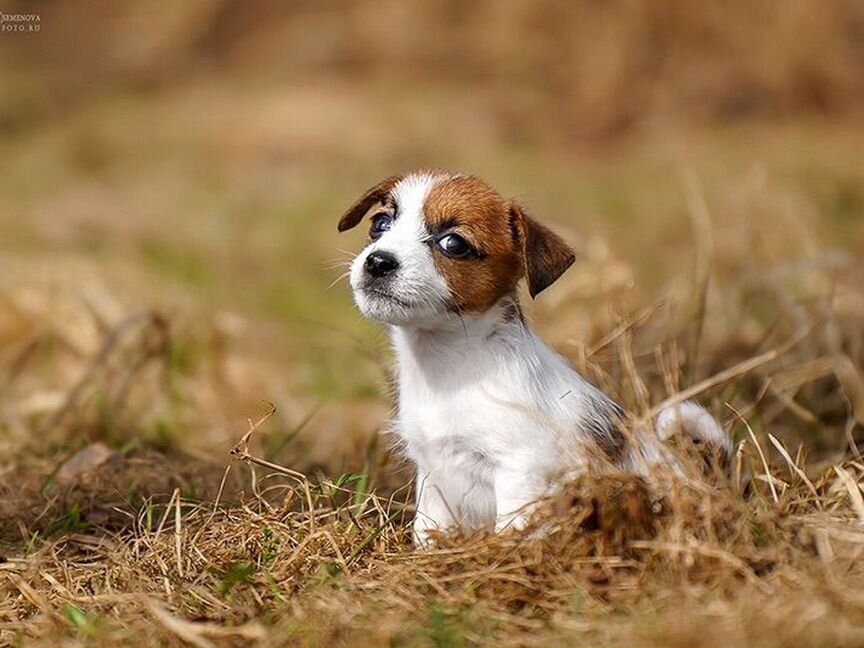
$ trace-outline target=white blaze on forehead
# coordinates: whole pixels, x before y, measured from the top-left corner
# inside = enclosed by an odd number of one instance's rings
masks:
[[[433,187],[445,179],[444,175],[431,173],[412,173],[399,181],[392,191],[392,195],[396,204],[398,218],[409,220],[418,231],[426,232],[423,215],[426,200]]]

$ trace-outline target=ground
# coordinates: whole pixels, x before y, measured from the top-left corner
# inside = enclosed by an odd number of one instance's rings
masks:
[[[525,119],[552,100],[527,93],[510,99],[509,88],[475,86],[475,77],[354,78],[350,62],[337,74],[281,84],[254,75],[202,72],[177,82],[123,69],[138,81],[80,93],[71,61],[69,105],[45,105],[22,67],[10,67],[6,117],[0,123],[0,590],[0,642],[15,645],[374,646],[851,646],[864,645],[864,462],[860,454],[864,416],[864,167],[860,163],[864,134],[856,111],[805,110],[786,97],[783,110],[733,119],[725,113],[632,119],[594,106],[586,123],[573,124],[553,110]],[[392,172],[421,165],[443,166],[480,174],[564,235],[580,253],[573,270],[526,309],[542,336],[638,418],[668,398],[692,397],[708,406],[740,444],[733,478],[694,475],[683,483],[621,475],[587,476],[547,503],[536,522],[546,534],[442,538],[434,550],[416,552],[409,543],[411,469],[391,447],[387,429],[392,390],[391,361],[384,334],[356,313],[342,272],[365,234],[335,232],[340,212],[373,183]],[[641,100],[621,89],[605,99],[619,107]]]

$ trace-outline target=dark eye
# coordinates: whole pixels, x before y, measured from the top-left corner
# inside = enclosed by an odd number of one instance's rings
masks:
[[[461,258],[473,254],[474,250],[466,240],[457,234],[451,233],[440,238],[437,243],[442,252],[447,256],[453,258]]]
[[[378,238],[385,232],[391,229],[393,219],[391,215],[384,212],[373,215],[371,221],[370,236],[373,240]]]

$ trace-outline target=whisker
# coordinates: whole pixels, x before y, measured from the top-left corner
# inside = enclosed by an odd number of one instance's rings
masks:
[[[338,276],[327,288],[327,290],[332,289],[338,282],[347,277],[350,275],[350,271],[347,271]]]
[[[324,267],[329,270],[333,270],[337,268],[344,267],[350,267],[352,263],[351,261],[340,261],[338,262],[333,262],[326,265]]]

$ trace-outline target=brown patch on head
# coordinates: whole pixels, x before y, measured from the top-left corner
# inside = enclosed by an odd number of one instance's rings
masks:
[[[436,266],[445,278],[453,293],[456,309],[465,312],[481,312],[488,309],[504,296],[515,291],[518,280],[523,276],[527,276],[530,295],[534,297],[556,280],[575,261],[575,255],[561,238],[526,215],[520,206],[504,199],[484,181],[472,176],[451,176],[438,182],[430,191],[424,207],[424,217],[429,231],[435,239],[449,232],[457,233],[470,243],[477,254],[462,258],[448,258],[433,244],[433,253]]]
[[[464,238],[477,253],[465,258],[449,258],[441,252],[437,245],[433,245],[433,255],[436,266],[446,280],[452,291],[456,308],[464,312],[481,312],[491,307],[503,296],[514,291],[523,271],[520,246],[511,228],[508,213],[508,203],[493,189],[483,181],[471,176],[452,176],[439,182],[431,189],[424,205],[424,217],[429,231],[435,239],[448,232],[453,232]]]

